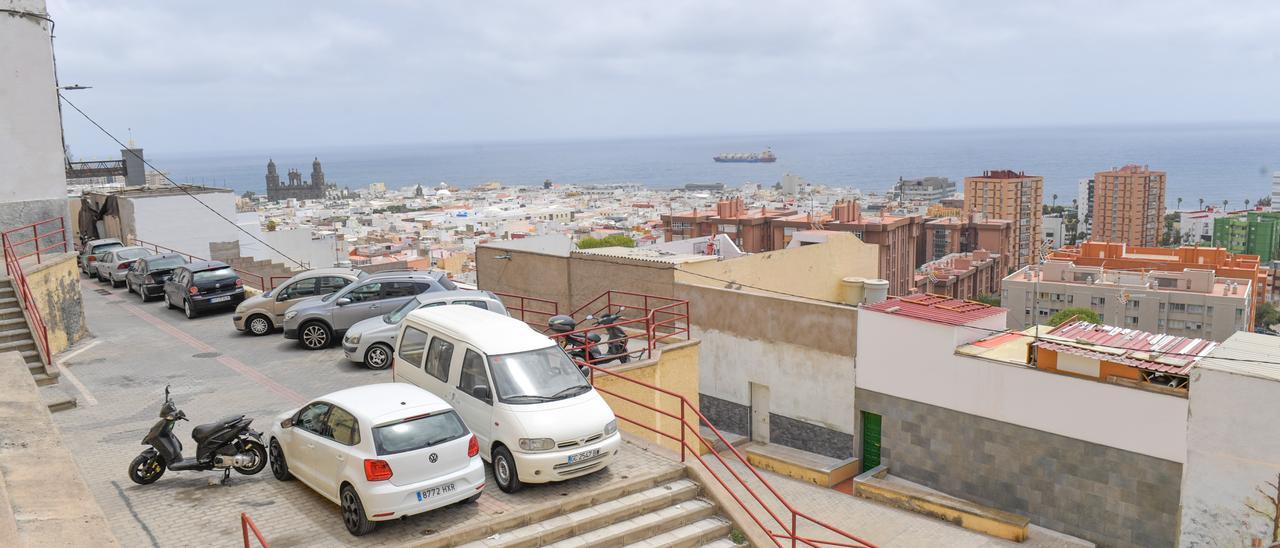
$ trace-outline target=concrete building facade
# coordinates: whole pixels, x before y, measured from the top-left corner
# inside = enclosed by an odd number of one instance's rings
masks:
[[[916,292],[947,296],[962,300],[972,300],[985,295],[999,295],[1005,270],[1005,257],[985,250],[972,251],[974,252],[952,254],[924,264],[916,274],[915,288]]]
[[[1150,170],[1147,166],[1127,165],[1122,167],[1096,173],[1094,179],[1093,201],[1090,208],[1092,216],[1092,227],[1091,238],[1103,241],[1123,243],[1133,246],[1155,247],[1159,245],[1164,228],[1163,217],[1165,213],[1165,172]]]
[[[985,171],[982,176],[966,177],[964,183],[964,211],[966,215],[980,214],[989,219],[1003,219],[1013,221],[1013,248],[1006,251],[1013,269],[1037,262],[1041,246],[1040,237],[1042,220],[1043,188],[1043,177],[1008,170]]]
[[[1266,211],[1247,211],[1212,218],[1212,246],[1223,248],[1232,253],[1257,255],[1264,264],[1280,258],[1280,212]]]
[[[901,200],[915,202],[934,203],[951,196],[956,193],[956,183],[945,177],[935,177],[931,176],[915,179],[905,179],[900,177],[894,188]]]

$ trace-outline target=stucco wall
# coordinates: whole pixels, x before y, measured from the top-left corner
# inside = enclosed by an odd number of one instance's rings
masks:
[[[569,258],[524,251],[508,250],[479,246],[476,251],[477,275],[477,286],[481,289],[556,301],[562,313],[570,312],[569,269]],[[496,257],[510,257],[502,259]]]
[[[1190,416],[1187,433],[1188,449],[1186,471],[1182,478],[1181,546],[1249,546],[1252,537],[1271,543],[1272,527],[1266,519],[1249,510],[1248,503],[1262,510],[1275,512],[1274,504],[1267,504],[1257,489],[1261,489],[1274,498],[1277,490],[1265,483],[1277,484],[1280,474],[1280,436],[1276,435],[1280,412],[1275,403],[1280,400],[1280,381],[1271,380],[1204,368],[1195,368],[1191,375]]]
[[[730,280],[744,285],[782,291],[791,294],[820,300],[841,301],[843,296],[839,279],[852,276],[874,278],[878,277],[879,246],[865,243],[851,234],[838,232],[829,234],[825,243],[749,255],[729,260],[682,264],[675,280],[685,283],[704,285],[724,285],[719,280]]]
[[[702,393],[711,396],[702,410],[718,426],[743,435],[750,433],[742,427],[751,405],[750,383],[769,386],[769,442],[839,458],[853,457],[857,415],[853,412],[856,309],[840,305],[718,288],[676,284],[676,297],[689,300],[694,337],[702,341],[700,382]]]
[[[674,295],[673,289],[675,270],[673,265],[665,263],[574,253],[569,260],[571,310],[590,302],[609,290],[617,290],[668,297]]]
[[[210,253],[209,242],[238,241],[242,233],[233,225],[221,219],[185,194],[128,198],[128,207],[121,205],[121,215],[132,237],[194,255],[207,258]],[[232,192],[197,193],[202,201],[229,218],[235,219],[235,196]]]
[[[680,452],[680,443],[623,419],[628,419],[676,437],[680,435],[679,421],[602,391],[607,391],[660,409],[678,417],[681,412],[680,401],[676,398],[611,375],[595,372],[594,382],[619,419],[619,427],[627,433],[676,452]],[[699,407],[699,341],[695,339],[665,347],[655,359],[607,368],[625,378],[643,382],[677,393],[686,398],[695,409]],[[697,447],[692,434],[697,430],[698,417],[686,409],[686,423],[692,427],[685,432],[686,440],[691,447]]]
[[[893,475],[914,481],[960,498],[1029,517],[1034,523],[1109,547],[1141,547],[1172,546],[1176,543],[1179,488],[1182,466],[1174,462],[887,395],[859,388],[856,395],[858,410],[882,415],[881,455]]]
[[[73,253],[58,254],[44,260],[41,264],[24,268],[28,286],[35,297],[37,307],[47,328],[51,354],[57,354],[84,337],[86,333],[82,296],[80,290],[80,276],[76,264],[76,257]]]

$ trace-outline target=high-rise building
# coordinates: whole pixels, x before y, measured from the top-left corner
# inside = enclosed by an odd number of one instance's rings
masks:
[[[1016,268],[1037,262],[1041,246],[1040,237],[1042,218],[1043,188],[1043,177],[1008,170],[985,171],[982,176],[966,177],[964,181],[964,211],[966,215],[978,213],[989,219],[1003,219],[1012,221],[1014,233],[1013,242],[1008,254],[1011,267]]]
[[[1271,200],[1271,207],[1272,211],[1280,211],[1280,171],[1273,172]]]
[[[1250,211],[1243,214],[1237,213],[1212,219],[1212,246],[1221,247],[1232,253],[1240,253],[1259,256],[1262,263],[1269,263],[1280,257],[1280,212]]]
[[[1165,211],[1165,172],[1149,170],[1147,166],[1127,165],[1123,167],[1096,173],[1094,179],[1093,201],[1091,205],[1092,223],[1091,239],[1134,246],[1154,247],[1160,245]]]

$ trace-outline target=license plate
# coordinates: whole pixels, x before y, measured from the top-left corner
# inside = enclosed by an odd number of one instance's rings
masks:
[[[418,501],[423,501],[433,497],[437,497],[455,491],[455,483],[451,483],[422,490],[417,493]]]
[[[218,297],[210,298],[209,302],[213,303],[229,301],[231,297],[229,296],[222,296]]]
[[[571,455],[567,459],[567,463],[571,464],[575,462],[579,462],[585,460],[598,456],[600,452],[599,448],[590,450]]]

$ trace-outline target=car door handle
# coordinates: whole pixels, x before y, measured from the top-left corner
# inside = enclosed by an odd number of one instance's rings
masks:
[[[315,445],[310,443],[308,443],[307,445],[306,443],[306,448],[310,449],[314,449]]]
[[[379,305],[377,304],[373,304],[369,306],[370,311],[371,310],[379,308]]]
[[[344,455],[340,454],[336,455],[337,460],[341,461],[345,461],[345,459]]]

